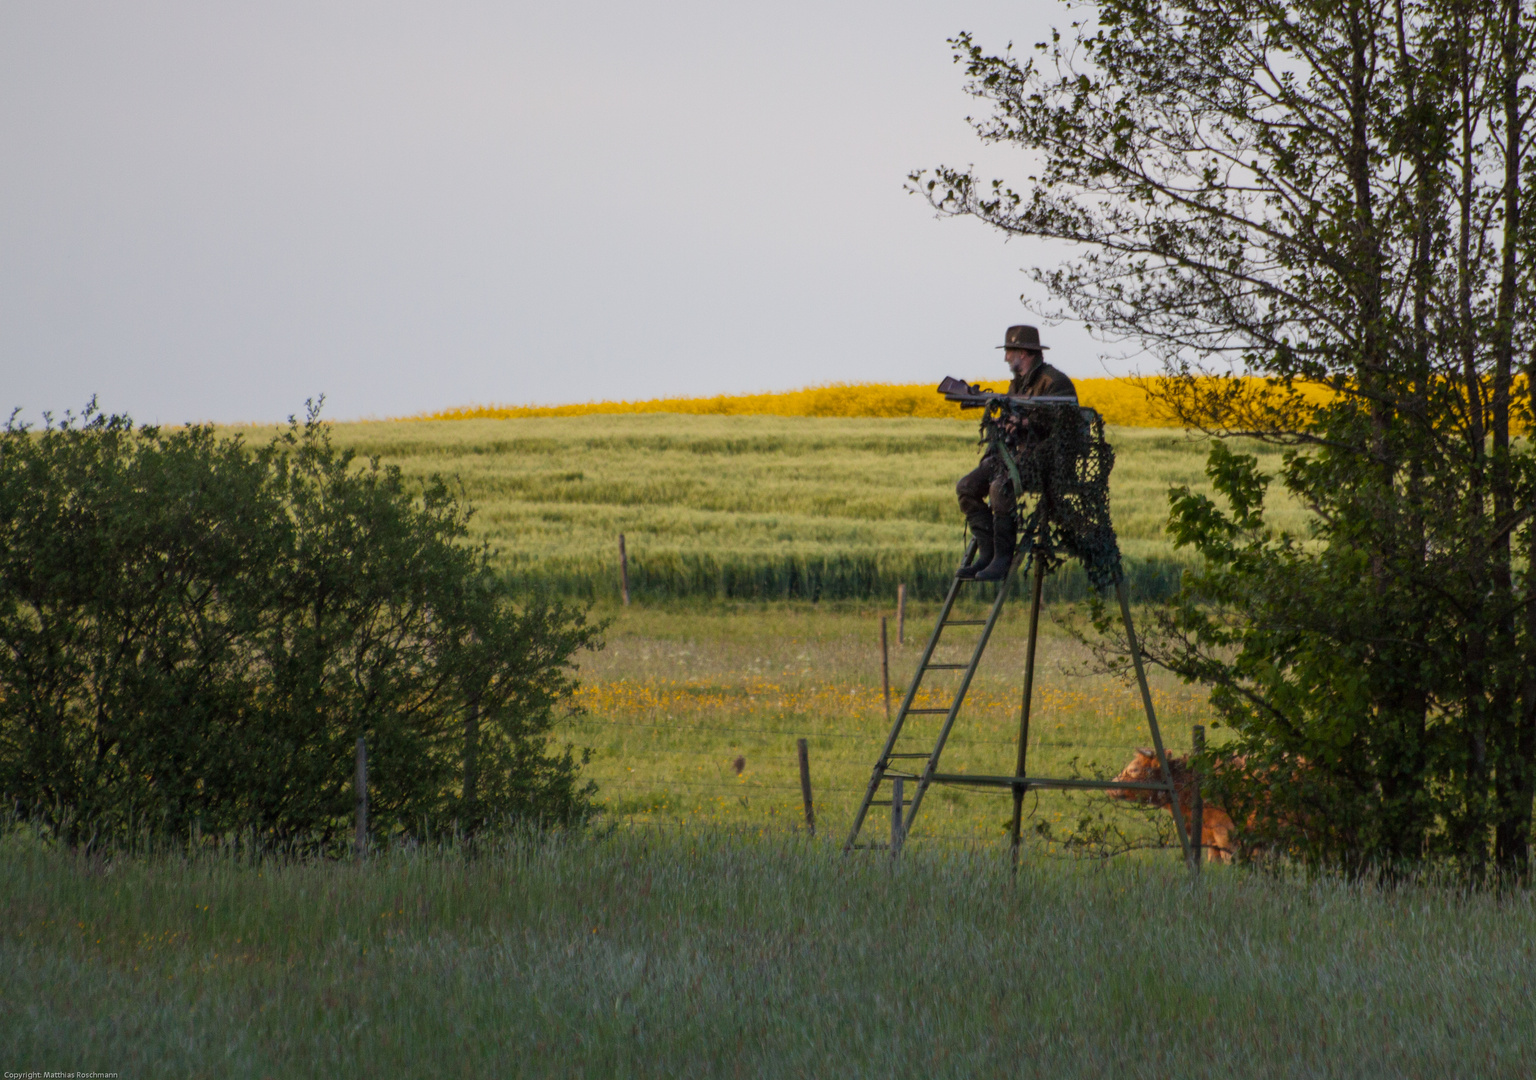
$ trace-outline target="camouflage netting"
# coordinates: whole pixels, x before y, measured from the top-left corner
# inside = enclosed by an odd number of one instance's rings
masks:
[[[1095,588],[1108,589],[1123,578],[1121,557],[1109,510],[1109,478],[1114,462],[1114,451],[1105,439],[1103,418],[1093,409],[1072,404],[1025,404],[996,399],[989,403],[981,421],[982,442],[1009,464],[1011,478],[1021,495],[1035,495],[1033,509],[1019,524],[1018,549],[1043,560],[1047,571],[1056,569],[1067,556],[1079,560]],[[1016,435],[1004,421],[1011,417],[1026,420],[1028,424]]]

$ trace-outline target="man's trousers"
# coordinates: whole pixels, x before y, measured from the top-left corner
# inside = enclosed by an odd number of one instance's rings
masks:
[[[969,521],[976,515],[989,513],[995,517],[1007,517],[1013,514],[1017,497],[1006,465],[997,454],[986,454],[975,469],[961,478],[956,486],[960,509]]]

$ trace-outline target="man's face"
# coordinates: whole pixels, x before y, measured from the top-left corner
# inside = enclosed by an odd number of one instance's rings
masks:
[[[1043,357],[1043,353],[1038,350],[1028,349],[1006,349],[1005,358],[1009,367],[1015,376],[1022,376],[1034,367]]]

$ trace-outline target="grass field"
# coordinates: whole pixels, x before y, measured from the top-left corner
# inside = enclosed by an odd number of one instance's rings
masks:
[[[637,823],[796,828],[802,815],[794,740],[808,738],[817,819],[824,834],[840,836],[847,829],[888,728],[882,695],[877,610],[846,602],[834,605],[725,603],[709,609],[616,610],[605,650],[583,660],[582,715],[562,727],[561,736],[594,752],[585,773],[600,785],[601,797],[612,816]],[[1089,656],[1052,620],[1044,624],[1029,752],[1032,772],[1040,775],[1115,774],[1137,747],[1149,744],[1145,719],[1134,687],[1090,672]],[[945,768],[987,774],[1013,772],[1025,638],[1025,605],[1006,608],[945,752]],[[1008,794],[940,788],[927,800],[912,840],[1000,840],[1012,807]],[[1100,797],[1046,791],[1026,802],[1030,829],[1044,823],[1058,836],[1086,809],[1105,812],[1132,840],[1150,839],[1142,816]],[[1188,748],[1192,723],[1209,723],[1203,694],[1154,672],[1154,697],[1168,744]],[[895,614],[888,615],[893,709],[913,672],[937,605],[923,604],[909,608],[907,644],[898,645]],[[928,750],[941,717],[909,719],[903,750]],[[956,673],[933,673],[925,684],[936,692],[926,703],[946,705]],[[954,630],[955,645],[936,654],[940,663],[962,660],[975,631]],[[1043,854],[1056,849],[1037,834],[1032,843]],[[737,757],[746,759],[740,775],[733,768]]]
[[[952,486],[978,459],[974,421],[645,414],[494,420],[376,422],[336,425],[336,442],[396,464],[413,477],[437,472],[457,478],[477,508],[474,529],[498,550],[500,565],[519,579],[577,597],[617,598],[617,534],[626,535],[634,596],[646,600],[684,597],[868,599],[890,595],[902,581],[918,596],[941,596],[964,542]],[[1148,592],[1177,581],[1179,561],[1163,535],[1169,484],[1204,486],[1204,442],[1178,431],[1119,427],[1109,434],[1119,456],[1112,478],[1112,511],[1134,582]],[[1084,585],[1079,571],[1068,571],[1052,595],[1080,596]],[[1284,524],[1302,525],[1295,509],[1280,516]],[[1259,449],[1268,467],[1279,465],[1273,450]]]
[[[227,854],[95,861],[29,847],[16,836],[0,844],[0,1054],[7,1072],[93,1070],[131,1077],[904,1077],[1526,1077],[1536,1048],[1536,998],[1531,987],[1536,920],[1530,893],[1501,896],[1406,886],[1391,891],[1209,871],[1197,886],[1166,864],[1028,865],[1014,882],[993,854],[957,848],[850,860],[794,837],[652,830],[464,852],[414,849],[356,864],[239,859]]]
[[[867,577],[853,599],[761,599],[786,566],[871,560],[902,576],[927,557],[950,569],[960,547],[949,485],[975,459],[970,426],[950,422],[645,416],[339,425],[335,438],[417,474],[454,473],[481,511],[475,526],[513,573],[596,600],[607,647],[581,657],[582,689],[558,737],[588,748],[604,812],[586,834],[384,849],[365,864],[243,855],[229,846],[188,854],[82,856],[45,846],[18,830],[0,839],[0,1061],[8,1072],[92,1070],[127,1077],[513,1076],[802,1077],[1526,1077],[1536,1044],[1536,914],[1530,893],[1470,893],[1413,884],[1387,890],[1210,867],[1193,883],[1170,851],[1138,850],[1113,861],[1071,857],[1058,840],[1084,814],[1103,814],[1129,842],[1151,845],[1167,813],[1146,817],[1100,796],[1032,795],[1023,870],[1011,879],[1002,842],[1009,798],[940,788],[931,795],[902,857],[836,853],[887,727],[880,688],[879,617],[889,617],[893,700],[909,679],[937,605],[911,603],[904,646],[895,635],[893,577]],[[1081,612],[1058,594],[1048,608],[1029,751],[1033,773],[1114,772],[1147,736],[1132,688],[1093,671],[1068,629]],[[1172,558],[1159,533],[1167,484],[1200,481],[1201,446],[1174,432],[1121,431],[1113,503],[1127,552],[1147,565]],[[1013,760],[1024,636],[1023,605],[1007,608],[944,760],[955,771],[1008,772]],[[1210,713],[1199,691],[1154,673],[1153,693],[1169,744],[1179,750]],[[613,533],[624,530],[639,567],[660,566],[628,609],[614,602]],[[801,818],[794,745],[808,738],[819,833],[808,837]],[[720,566],[757,585],[756,600],[730,597]],[[716,582],[685,576],[686,558],[715,559]]]
[[[879,616],[890,615],[892,704],[907,685],[934,614],[932,600],[910,605],[905,646],[898,644],[893,605],[898,581],[929,597],[946,587],[962,545],[952,483],[977,460],[971,421],[650,415],[347,424],[335,428],[337,442],[399,465],[406,473],[455,475],[477,508],[475,526],[515,575],[599,601],[598,615],[614,619],[604,651],[582,659],[581,713],[558,734],[593,753],[587,770],[611,816],[633,822],[675,821],[750,826],[793,823],[800,815],[794,740],[810,739],[816,801],[825,831],[845,829],[887,728],[880,681]],[[1056,625],[1077,589],[1052,588],[1029,753],[1034,773],[1114,773],[1149,737],[1134,689],[1088,672],[1088,656]],[[1118,452],[1111,503],[1124,551],[1150,575],[1180,564],[1162,534],[1169,485],[1203,486],[1204,443],[1177,431],[1122,428],[1110,432]],[[1008,607],[946,752],[946,767],[988,773],[1012,771],[1023,662],[1023,605]],[[1011,810],[1007,795],[946,789],[929,799],[919,828],[924,836],[981,839],[997,837]],[[1155,698],[1169,745],[1185,749],[1192,724],[1210,722],[1202,695],[1165,677],[1154,677]],[[1030,797],[1028,825],[1062,833],[1085,812],[1108,812],[1105,799],[1054,793]],[[771,585],[806,581],[805,567],[821,567],[824,586],[842,566],[846,589],[823,588],[821,602],[732,598],[731,580],[746,597],[774,595]],[[636,604],[617,605],[616,536],[626,533]],[[954,631],[938,661],[963,659],[970,631]],[[914,719],[906,749],[928,748],[936,728]],[[1146,839],[1148,825],[1123,809],[1112,816],[1133,838]],[[941,695],[954,676],[939,675],[926,685]]]

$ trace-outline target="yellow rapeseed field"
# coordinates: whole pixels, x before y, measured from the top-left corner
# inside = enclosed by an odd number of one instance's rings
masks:
[[[638,401],[607,401],[551,406],[468,406],[422,415],[418,419],[445,420],[584,416],[593,414],[664,413],[806,417],[961,419],[972,416],[940,396],[931,384],[833,383],[786,392],[706,397],[675,397]],[[1098,410],[1108,424],[1135,427],[1180,427],[1154,397],[1157,379],[1129,378],[1090,378],[1074,380],[1082,403]],[[984,380],[979,384],[990,391],[1006,391],[1007,381]],[[1321,400],[1328,392],[1318,387],[1306,395]]]

